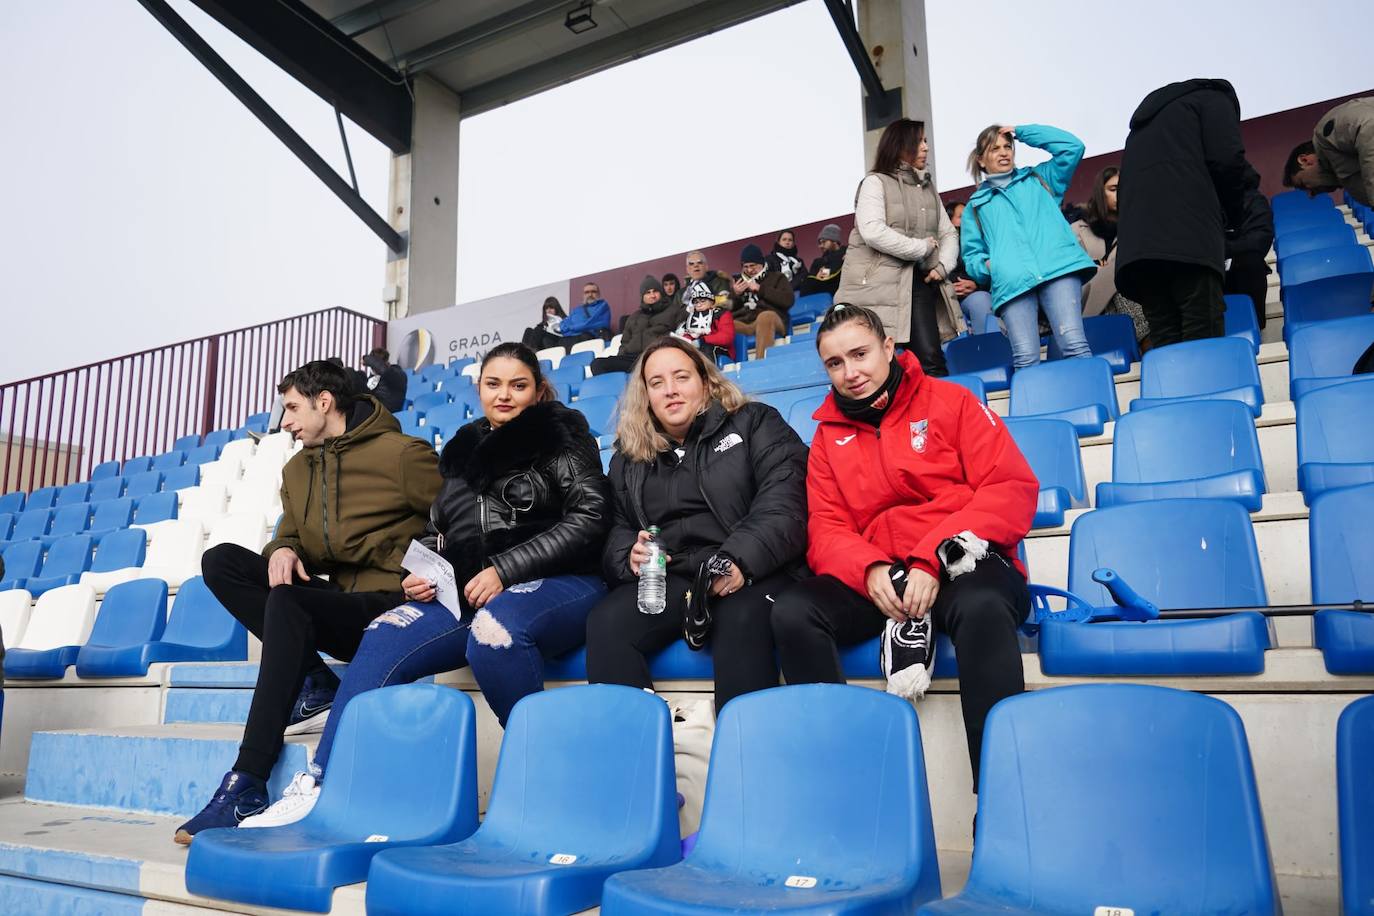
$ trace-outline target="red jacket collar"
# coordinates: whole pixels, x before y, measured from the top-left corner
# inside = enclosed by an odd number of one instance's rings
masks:
[[[909,351],[901,351],[896,357],[903,369],[903,378],[893,399],[893,403],[884,414],[883,422],[885,425],[891,416],[904,415],[909,404],[925,381],[926,376],[917,358]],[[823,422],[837,423],[852,426],[859,426],[863,425],[845,416],[836,405],[833,388],[813,415],[813,419]]]

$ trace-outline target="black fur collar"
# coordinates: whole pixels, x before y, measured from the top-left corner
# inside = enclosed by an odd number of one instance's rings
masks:
[[[590,430],[582,414],[554,400],[534,404],[508,423],[494,430],[485,418],[468,423],[445,445],[440,458],[440,471],[445,478],[462,478],[479,493],[509,471],[533,467],[589,438]]]

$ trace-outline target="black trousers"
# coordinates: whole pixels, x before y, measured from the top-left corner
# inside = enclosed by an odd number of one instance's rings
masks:
[[[1270,270],[1263,254],[1247,252],[1233,256],[1230,267],[1225,274],[1223,290],[1227,294],[1239,294],[1249,296],[1253,304],[1258,324],[1261,329],[1266,325],[1266,303]]]
[[[562,346],[566,350],[569,342],[560,335],[551,334],[541,327],[526,328],[522,338],[522,343],[536,351],[556,346]]]
[[[644,688],[653,688],[647,656],[663,648],[682,636],[682,622],[690,580],[670,573],[667,580],[665,612],[655,615],[642,614],[637,607],[637,583],[623,584],[611,590],[591,612],[587,624],[586,666],[589,683],[611,683]],[[750,692],[780,685],[770,619],[772,604],[767,596],[779,594],[793,579],[779,572],[728,596],[715,599],[710,643],[714,665],[715,702],[718,713],[731,698]]]
[[[280,753],[291,710],[308,674],[319,683],[339,683],[318,653],[322,650],[339,660],[352,660],[367,625],[378,615],[404,602],[402,592],[345,593],[323,580],[313,579],[306,583],[268,588],[267,560],[259,554],[230,543],[207,550],[201,561],[205,584],[230,613],[263,642],[259,672],[235,769],[267,779]]]
[[[1224,336],[1224,308],[1221,274],[1203,265],[1166,261],[1147,261],[1131,266],[1134,276],[1138,271],[1139,279],[1135,297],[1142,306],[1149,323],[1151,345],[1157,347],[1184,341]]]
[[[926,375],[945,378],[949,374],[941,344],[936,309],[942,306],[940,293],[935,286],[924,282],[918,265],[912,277],[911,327],[908,345],[920,363]]]
[[[626,353],[596,358],[590,365],[591,375],[599,375],[614,372],[629,372],[633,367],[639,355]]]
[[[1030,597],[1024,578],[1008,563],[992,555],[973,570],[951,581],[943,577],[933,608],[935,627],[949,636],[954,645],[959,671],[960,696],[975,790],[978,786],[983,729],[987,714],[998,701],[1024,691],[1024,676],[1016,629],[1030,611]],[[786,683],[845,683],[837,649],[881,635],[887,618],[872,602],[833,577],[823,576],[799,581],[777,596],[773,612],[773,631]]]

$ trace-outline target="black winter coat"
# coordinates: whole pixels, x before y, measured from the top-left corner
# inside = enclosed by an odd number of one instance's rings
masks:
[[[1228,259],[1240,255],[1257,255],[1262,259],[1274,244],[1275,233],[1272,210],[1268,200],[1257,188],[1247,189],[1244,196],[1242,222],[1238,225],[1228,225],[1225,246],[1225,254]]]
[[[807,447],[773,407],[752,401],[731,415],[718,403],[712,405],[683,445],[692,449],[698,487],[716,520],[730,534],[719,548],[736,562],[746,577],[755,581],[783,569],[798,577],[805,574]],[[636,581],[627,561],[640,531],[652,525],[643,508],[642,492],[650,463],[629,461],[618,451],[612,462],[610,476],[614,500],[614,523],[603,552],[602,573],[608,583]],[[672,529],[665,529],[660,536],[671,554]],[[698,566],[710,553],[693,560]]]
[[[598,447],[582,415],[556,402],[540,402],[496,430],[483,418],[463,426],[444,448],[439,460],[443,485],[433,505],[424,543],[439,552],[453,565],[459,588],[488,565],[495,566],[504,587],[559,574],[596,575],[602,544],[611,524],[610,488],[602,469]],[[438,546],[438,533],[444,536],[442,550]]]
[[[1246,159],[1239,125],[1239,103],[1232,85],[1221,79],[1195,79],[1168,85],[1148,94],[1132,116],[1121,167],[1116,285],[1127,298],[1141,299],[1140,278],[1150,271],[1141,261],[1158,260],[1198,264],[1223,273],[1225,228],[1243,223],[1245,190],[1258,186],[1258,176]]]

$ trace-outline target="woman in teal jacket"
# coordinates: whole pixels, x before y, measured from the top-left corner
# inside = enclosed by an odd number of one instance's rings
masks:
[[[1088,357],[1092,355],[1083,332],[1081,310],[1081,284],[1095,273],[1095,265],[1079,245],[1059,208],[1084,151],[1083,142],[1068,132],[1046,125],[991,126],[982,131],[967,163],[977,185],[962,220],[961,251],[967,275],[980,286],[990,286],[994,309],[1006,326],[1016,370],[1039,363],[1038,311],[1042,309],[1065,357]],[[1050,152],[1051,160],[1031,168],[1015,168],[1015,140]]]

